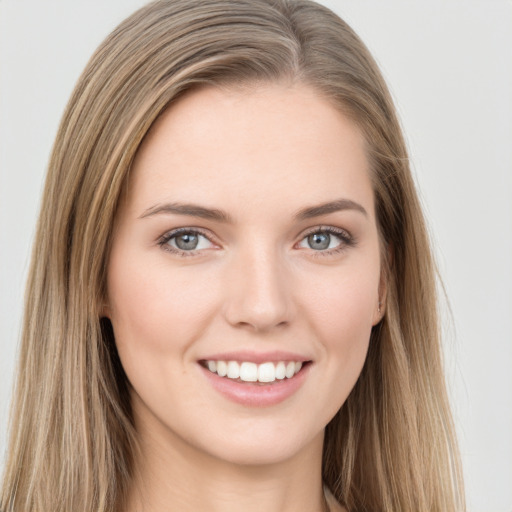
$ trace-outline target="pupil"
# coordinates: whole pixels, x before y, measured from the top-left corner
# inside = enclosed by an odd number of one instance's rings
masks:
[[[311,248],[316,250],[320,250],[328,248],[330,243],[330,235],[325,233],[316,233],[308,236],[308,242]]]
[[[188,250],[195,249],[198,244],[198,236],[193,234],[182,234],[176,238],[176,244],[178,248],[184,250]]]

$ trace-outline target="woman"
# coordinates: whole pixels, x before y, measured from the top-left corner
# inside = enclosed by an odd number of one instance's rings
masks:
[[[330,11],[309,1],[205,1],[178,0],[152,3],[123,22],[99,48],[81,77],[64,116],[50,162],[29,279],[25,321],[11,434],[0,508],[6,511],[203,510],[358,511],[463,510],[460,470],[441,366],[435,295],[434,269],[422,215],[408,167],[407,153],[389,94],[372,57],[351,29]]]

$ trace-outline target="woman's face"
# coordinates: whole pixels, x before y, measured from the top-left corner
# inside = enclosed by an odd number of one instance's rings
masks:
[[[119,355],[131,387],[132,405],[138,430],[161,446],[170,443],[196,453],[239,463],[270,463],[287,459],[312,446],[321,446],[324,427],[343,404],[359,376],[367,351],[371,328],[379,321],[380,255],[373,196],[363,138],[357,126],[305,85],[270,85],[242,91],[207,88],[188,94],[166,111],[152,128],[136,156],[126,197],[118,214],[108,270],[108,306],[105,313],[112,321]]]

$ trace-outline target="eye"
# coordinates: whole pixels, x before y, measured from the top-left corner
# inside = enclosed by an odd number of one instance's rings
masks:
[[[353,238],[347,231],[327,226],[326,228],[316,228],[315,231],[312,231],[299,242],[298,247],[308,249],[312,249],[318,252],[334,253],[354,244],[355,243]]]
[[[315,250],[323,250],[333,248],[333,243],[334,241],[334,246],[338,245],[337,237],[333,236],[329,233],[323,232],[317,232],[306,237],[305,240],[307,245],[311,248]]]
[[[171,252],[181,253],[197,251],[204,249],[209,249],[216,246],[209,240],[209,238],[197,230],[185,228],[166,233],[158,242],[161,247]]]

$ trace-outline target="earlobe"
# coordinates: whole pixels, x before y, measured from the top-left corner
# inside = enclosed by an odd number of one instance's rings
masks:
[[[374,325],[378,324],[382,320],[385,315],[387,303],[388,276],[388,274],[386,267],[381,273],[377,295],[377,302],[375,315],[374,320]]]
[[[378,309],[379,321],[384,317],[386,309],[387,301],[388,278],[388,274],[387,269],[381,273],[381,275],[378,292]]]
[[[103,303],[100,308],[100,318],[108,318],[110,321],[111,312],[109,304]]]
[[[377,306],[374,313],[374,316],[372,325],[374,326],[378,324],[383,318],[385,314],[385,302],[379,297]]]

